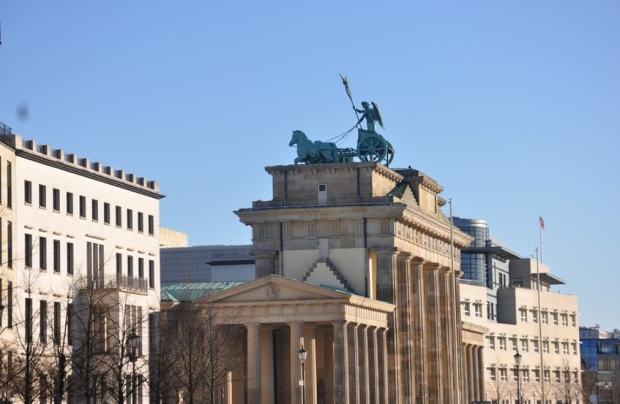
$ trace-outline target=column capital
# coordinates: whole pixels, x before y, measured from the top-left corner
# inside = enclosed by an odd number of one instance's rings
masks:
[[[245,323],[244,326],[248,329],[253,328],[257,328],[261,326],[261,323]]]
[[[425,263],[424,261],[423,268],[425,270],[432,270],[436,271],[440,269],[440,264],[434,262],[430,262],[426,261]]]
[[[415,265],[422,265],[426,262],[422,257],[414,256],[412,257],[411,258],[411,263]]]
[[[375,247],[377,248],[372,248],[371,251],[378,255],[386,256],[387,255],[394,255],[398,253],[398,249],[395,247]]]
[[[410,252],[401,250],[398,250],[396,251],[397,255],[397,259],[400,261],[409,261],[412,255]]]

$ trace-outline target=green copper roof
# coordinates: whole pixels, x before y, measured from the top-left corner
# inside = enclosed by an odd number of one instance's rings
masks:
[[[192,283],[183,283],[163,284],[161,290],[161,300],[177,302],[182,301],[194,301],[204,296],[234,287],[240,285],[245,282],[196,282]]]

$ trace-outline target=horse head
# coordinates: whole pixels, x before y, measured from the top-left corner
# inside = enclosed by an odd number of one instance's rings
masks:
[[[299,130],[294,130],[292,134],[292,137],[289,143],[289,146],[293,146],[298,143],[302,140],[306,140],[307,142],[307,137],[303,131]]]

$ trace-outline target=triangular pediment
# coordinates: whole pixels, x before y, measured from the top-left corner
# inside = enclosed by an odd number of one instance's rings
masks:
[[[330,299],[341,299],[351,296],[347,293],[309,284],[304,282],[281,277],[274,275],[269,275],[227,290],[207,296],[199,300],[199,302],[210,303],[259,302],[273,300],[307,300]]]

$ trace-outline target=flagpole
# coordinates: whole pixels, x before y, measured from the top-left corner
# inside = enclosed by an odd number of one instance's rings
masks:
[[[542,327],[541,304],[541,296],[540,292],[541,288],[540,280],[539,261],[539,249],[537,246],[536,251],[536,264],[537,286],[537,292],[538,314],[539,342],[540,364],[540,379],[541,387],[542,403],[546,403],[545,395],[544,372],[543,344],[542,335]]]

